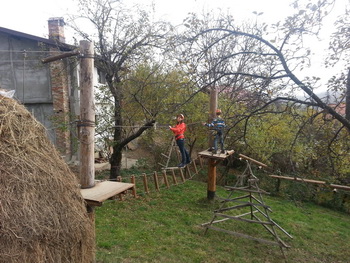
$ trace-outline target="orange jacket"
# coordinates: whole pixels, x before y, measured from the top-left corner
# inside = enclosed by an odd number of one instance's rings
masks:
[[[176,141],[177,140],[186,138],[185,137],[184,134],[186,130],[186,125],[185,123],[181,123],[176,125],[175,126],[170,128],[170,130],[172,130],[175,136]]]

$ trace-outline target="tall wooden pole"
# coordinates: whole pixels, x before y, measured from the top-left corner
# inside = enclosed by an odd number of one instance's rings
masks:
[[[81,188],[90,188],[94,186],[95,171],[94,166],[94,147],[95,125],[95,110],[94,99],[93,80],[94,56],[93,43],[83,40],[80,43],[81,60],[80,58],[80,116],[79,129],[80,151],[80,176]]]
[[[216,190],[216,164],[215,160],[211,159],[209,159],[208,166],[208,178],[207,195],[207,199],[210,200],[214,199]],[[210,89],[210,90],[209,121],[210,122],[215,118],[215,114],[217,107],[217,91],[215,85]],[[209,147],[213,147],[213,140],[212,136],[209,136]]]

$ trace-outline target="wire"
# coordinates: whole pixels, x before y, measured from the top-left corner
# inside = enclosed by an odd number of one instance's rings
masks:
[[[30,53],[69,53],[73,51],[49,51],[51,50],[43,51],[37,51],[21,50],[0,50],[0,52],[15,53],[25,53],[23,52]]]

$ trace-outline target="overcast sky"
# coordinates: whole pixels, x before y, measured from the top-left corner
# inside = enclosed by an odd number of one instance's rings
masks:
[[[232,14],[237,20],[250,19],[254,19],[253,11],[262,12],[264,13],[258,18],[268,22],[281,20],[293,11],[289,5],[293,0],[171,0],[154,0],[155,4],[155,9],[158,15],[164,19],[169,20],[175,24],[181,23],[184,17],[190,12],[199,12],[211,10],[221,9]],[[5,5],[0,9],[0,26],[26,33],[42,37],[46,37],[48,33],[47,30],[47,20],[51,17],[66,17],[67,13],[72,13],[76,10],[75,0],[7,0]],[[127,0],[127,2],[137,2],[143,4],[150,4],[152,0]],[[340,3],[343,8],[345,2],[349,2],[350,0],[336,0]]]
[[[238,23],[243,20],[250,20],[257,19],[253,12],[264,12],[258,19],[270,23],[282,20],[287,16],[293,13],[293,9],[289,5],[294,0],[171,0],[152,0],[155,4],[155,10],[158,16],[163,19],[171,22],[175,25],[180,24],[189,12],[194,12],[201,13],[204,11],[214,11],[218,9],[231,13]],[[7,0],[5,5],[0,9],[0,27],[4,27],[25,33],[47,38],[48,33],[47,24],[47,20],[51,17],[67,17],[68,13],[73,14],[76,9],[75,0]],[[322,43],[309,43],[313,48],[314,52],[321,55],[315,55],[320,64],[324,56],[324,49],[328,47],[328,40],[325,36],[334,29],[333,25],[335,15],[344,11],[344,5],[350,4],[350,0],[336,0],[337,3],[333,11],[333,17],[325,19],[324,39],[327,40]],[[126,0],[128,3],[135,2],[147,5],[151,3],[151,0]],[[69,38],[72,34],[69,33],[69,28],[66,27],[66,39],[68,44],[72,43]],[[318,70],[313,67],[314,73]]]

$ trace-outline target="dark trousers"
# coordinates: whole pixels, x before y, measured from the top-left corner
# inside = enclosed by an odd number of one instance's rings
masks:
[[[222,131],[217,131],[217,132],[214,139],[214,150],[217,151],[218,149],[218,142],[220,143],[221,149],[222,150],[224,150],[224,144],[223,135]]]
[[[176,141],[177,145],[179,148],[181,155],[182,160],[181,161],[182,164],[187,164],[191,162],[190,157],[188,152],[185,147],[185,140],[183,139],[179,139],[177,140]]]

